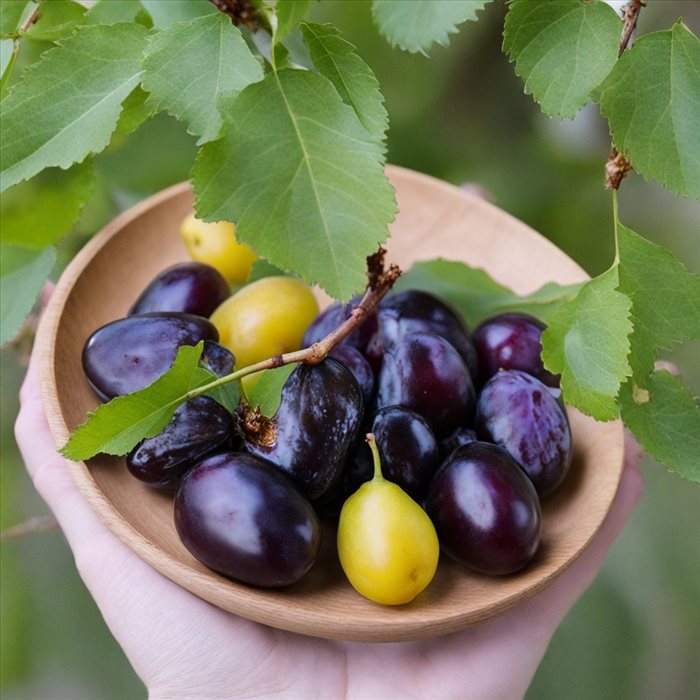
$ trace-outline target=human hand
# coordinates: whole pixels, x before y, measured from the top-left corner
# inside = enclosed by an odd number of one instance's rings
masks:
[[[524,695],[556,627],[596,575],[609,548],[626,521],[643,489],[637,466],[641,453],[631,437],[627,436],[625,466],[616,498],[602,527],[580,558],[548,587],[518,607],[493,620],[452,635],[424,641],[389,644],[367,644],[316,639],[265,627],[221,610],[194,596],[156,572],[112,534],[95,514],[75,486],[64,459],[56,451],[44,411],[34,355],[20,393],[21,408],[16,425],[17,442],[35,486],[55,514],[73,552],[79,572],[98,605],[108,625],[153,698],[191,698],[284,697],[297,698],[380,698],[389,695],[436,698],[515,698]]]

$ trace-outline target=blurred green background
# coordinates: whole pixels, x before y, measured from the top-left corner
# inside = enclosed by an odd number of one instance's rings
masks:
[[[428,59],[391,50],[371,26],[369,3],[362,0],[326,0],[314,10],[314,19],[334,21],[377,73],[390,115],[389,161],[457,183],[471,182],[483,187],[493,202],[546,235],[594,275],[612,262],[611,196],[602,189],[603,167],[609,148],[609,136],[595,106],[583,110],[573,122],[553,121],[540,113],[499,48],[505,4],[497,0],[488,7],[478,23],[465,25],[448,48],[436,47]],[[559,629],[528,693],[528,698],[682,700],[700,697],[700,491],[648,459],[642,464],[647,489],[625,532],[612,549],[601,574]],[[4,700],[49,698],[55,700],[143,698],[146,694],[76,573],[71,555],[60,532],[48,531],[5,542],[1,545],[1,690]],[[98,187],[76,230],[63,244],[58,268],[65,264],[86,239],[123,208],[165,186],[186,179],[195,153],[194,141],[177,122],[161,114],[128,137],[116,139],[95,161],[99,176]],[[621,220],[639,233],[671,249],[692,271],[700,271],[700,207],[632,174],[621,186]],[[17,409],[17,392],[24,370],[18,353],[7,348],[0,354],[1,529],[47,512],[26,476],[11,433]],[[681,15],[696,35],[700,26],[700,2],[670,0],[651,2],[641,13],[640,33],[667,28]],[[687,343],[668,356],[678,364],[694,394],[700,394],[700,343]],[[25,64],[38,56],[39,48],[19,55]]]

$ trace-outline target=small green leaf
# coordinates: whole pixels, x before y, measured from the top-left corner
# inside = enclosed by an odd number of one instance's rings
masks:
[[[328,79],[308,71],[284,70],[268,74],[263,81],[250,85],[228,106],[223,139],[204,145],[192,170],[198,216],[210,221],[225,220],[237,222],[237,238],[255,249],[273,265],[295,272],[309,284],[319,283],[332,297],[347,300],[366,285],[366,259],[388,235],[387,228],[396,211],[394,192],[383,171],[381,150],[369,136],[350,107],[344,104]]]
[[[107,146],[120,114],[122,102],[138,84],[141,72],[140,59],[145,43],[146,28],[136,24],[118,24],[109,26],[84,26],[45,54],[40,62],[27,69],[23,80],[15,85],[1,103],[3,124],[0,139],[0,161],[2,190],[31,177],[45,168],[55,166],[67,168],[76,162],[80,162],[90,153],[97,153]]]
[[[477,19],[477,14],[491,0],[373,0],[372,9],[374,20],[381,34],[385,36],[392,46],[398,45],[401,49],[414,53],[420,52],[426,54],[434,42],[446,47],[449,43],[449,35],[458,32],[457,25],[467,21]]]
[[[0,346],[12,340],[29,314],[55,262],[55,249],[50,247],[35,251],[3,245],[0,248]]]
[[[174,23],[188,21],[204,15],[216,13],[218,12],[215,6],[208,0],[141,0],[141,3],[150,15],[153,21],[154,28],[160,30]]]
[[[77,220],[92,191],[94,177],[91,163],[88,159],[81,164],[77,164],[67,170],[56,168],[46,169],[30,180],[18,184],[6,191],[0,199],[0,239],[4,243],[8,243],[30,248],[42,248],[57,243],[70,229]]]
[[[301,28],[304,39],[309,49],[312,60],[319,72],[331,81],[345,103],[353,108],[358,118],[371,136],[379,143],[383,143],[388,125],[388,117],[378,82],[369,66],[359,57],[354,46],[342,38],[338,30],[330,24],[323,25],[308,23],[302,23]]]
[[[217,138],[223,120],[217,108],[221,98],[231,98],[248,85],[263,79],[262,66],[251,52],[238,28],[222,12],[181,23],[173,24],[155,35],[148,44],[143,62],[144,72],[142,82],[144,89],[151,93],[150,103],[157,109],[164,109],[177,118],[186,121],[190,133],[200,136],[199,144]]]
[[[143,389],[126,396],[120,396],[98,407],[73,433],[61,451],[63,455],[72,460],[86,460],[100,453],[120,456],[126,454],[143,439],[157,435],[168,424],[177,408],[188,398],[187,393],[217,379],[214,375],[198,365],[204,343],[200,342],[197,346],[184,346],[180,348],[173,364],[167,372]]]
[[[122,110],[114,133],[122,135],[127,135],[134,131],[153,115],[155,108],[148,100],[149,94],[143,90],[140,86],[137,86],[122,103]]]
[[[602,275],[586,283],[575,299],[561,306],[548,318],[548,327],[542,337],[543,351],[542,356],[546,369],[561,376],[561,384],[566,402],[599,420],[612,420],[619,415],[617,397],[621,385],[631,372],[627,358],[630,346],[629,337],[632,331],[630,317],[631,301],[618,291],[618,271],[615,266]]]
[[[317,0],[277,0],[275,8],[277,19],[277,24],[273,36],[273,42],[278,43],[284,39],[290,31],[296,28],[306,16]]]
[[[700,199],[700,73],[700,40],[680,21],[670,30],[651,33],[641,37],[629,50],[625,51],[598,90],[601,113],[608,118],[615,147],[628,158],[632,165],[645,178],[653,178],[672,192]]]
[[[482,269],[473,268],[463,263],[439,259],[416,263],[408,272],[401,276],[394,286],[396,291],[417,288],[431,292],[445,299],[458,309],[470,325],[474,325],[491,316],[508,311],[516,311],[530,314],[546,322],[549,315],[562,304],[574,298],[581,286],[580,284],[562,286],[555,283],[548,283],[530,295],[521,296],[496,282]]]
[[[44,0],[41,4],[41,8],[38,21],[30,27],[28,31],[24,32],[23,36],[36,41],[55,41],[68,36],[80,25],[84,22],[84,16],[87,8],[72,0]]]
[[[279,406],[281,398],[281,391],[286,381],[296,367],[296,362],[276,369],[268,370],[264,371],[259,378],[247,392],[250,406],[259,408],[262,414],[267,417],[273,417]]]
[[[28,0],[2,0],[0,3],[0,37],[4,38],[17,32],[20,26],[23,15],[28,4]]]
[[[700,482],[700,407],[697,401],[678,378],[665,371],[653,372],[647,383],[648,400],[641,402],[635,401],[634,385],[631,380],[623,386],[620,396],[622,417],[625,424],[633,433],[643,448],[653,457],[669,469],[694,482]]]
[[[632,300],[632,318],[634,325],[634,332],[631,338],[631,363],[636,383],[645,388],[647,379],[652,372],[659,348],[670,350],[674,342],[680,342],[687,339],[700,339],[700,275],[691,273],[667,250],[646,240],[622,224],[618,224],[620,260],[619,267],[620,291]]]
[[[85,21],[91,24],[100,24],[107,25],[125,22],[130,22],[141,21],[145,18],[149,20],[147,26],[151,27],[150,17],[146,13],[143,6],[139,0],[100,0],[89,9],[85,16]]]
[[[622,23],[614,10],[604,2],[584,3],[579,0],[549,0],[545,2],[533,2],[529,0],[517,0],[509,4],[505,22],[503,49],[516,64],[515,71],[525,82],[525,92],[532,95],[545,113],[571,119],[589,101],[592,91],[609,73],[617,59]]]

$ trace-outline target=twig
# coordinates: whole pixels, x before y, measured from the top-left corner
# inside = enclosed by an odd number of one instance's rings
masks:
[[[219,11],[230,17],[233,24],[237,26],[243,25],[253,32],[260,28],[266,29],[271,32],[267,18],[253,0],[209,0]]]
[[[16,525],[6,529],[0,532],[0,541],[5,541],[22,537],[31,534],[52,530],[58,528],[58,523],[54,516],[50,515],[44,515],[30,518]]]
[[[621,10],[624,23],[620,41],[618,57],[628,48],[632,35],[636,27],[640,10],[647,5],[643,0],[629,0],[622,8]]]

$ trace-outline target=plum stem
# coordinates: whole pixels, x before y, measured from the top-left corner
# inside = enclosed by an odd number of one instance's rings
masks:
[[[375,481],[385,481],[381,469],[381,459],[375,437],[372,433],[367,433],[366,437],[366,441],[372,453],[373,459],[374,474],[373,479]]]

